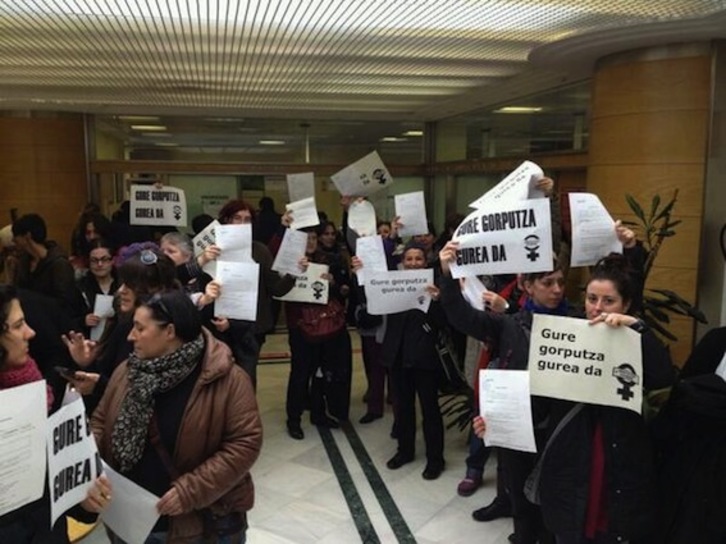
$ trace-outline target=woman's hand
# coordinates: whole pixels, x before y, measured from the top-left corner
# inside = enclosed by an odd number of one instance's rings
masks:
[[[439,300],[440,296],[440,290],[436,285],[432,284],[428,284],[425,288],[429,295],[430,295],[432,300],[437,301]]]
[[[589,321],[590,326],[599,323],[604,323],[612,327],[622,327],[620,326],[630,327],[638,321],[637,317],[625,314],[604,312]]]
[[[308,257],[307,256],[303,256],[298,262],[298,266],[302,273],[306,272],[310,263],[310,261]]]
[[[447,243],[439,253],[439,257],[441,265],[442,272],[446,275],[450,275],[450,264],[456,260],[456,252],[459,246],[459,242],[452,240]]]
[[[73,331],[69,331],[68,335],[62,335],[62,340],[68,349],[71,356],[78,365],[85,368],[93,362],[97,356],[100,348],[95,341],[85,339],[84,334]]]
[[[101,513],[108,505],[112,499],[112,490],[111,483],[103,473],[93,483],[92,487],[88,491],[85,499],[80,503],[81,507],[90,512],[97,513]]]
[[[353,256],[351,259],[351,269],[353,273],[357,274],[359,270],[363,269],[363,261],[357,256]]]
[[[486,429],[486,424],[484,419],[480,416],[475,416],[473,419],[473,429],[474,433],[478,438],[483,439]]]
[[[548,197],[552,195],[554,187],[554,182],[552,178],[547,177],[543,177],[536,182],[534,187],[542,192]]]
[[[217,245],[212,244],[203,250],[203,251],[197,258],[197,262],[200,267],[202,267],[206,264],[214,260],[218,259],[221,254],[221,250]]]
[[[293,221],[293,214],[291,210],[287,210],[282,214],[281,219],[281,223],[283,227],[289,228]]]
[[[389,234],[389,238],[394,240],[398,238],[398,233],[403,225],[400,220],[400,216],[395,216],[391,222],[391,229]]]
[[[224,332],[228,330],[230,326],[229,320],[224,317],[216,317],[211,319],[211,321],[219,332]]]
[[[615,223],[615,229],[616,235],[618,239],[622,244],[624,248],[628,249],[633,247],[637,244],[637,239],[635,233],[629,228],[622,225],[622,220],[617,220]]]
[[[495,312],[500,313],[504,313],[509,309],[509,305],[507,301],[502,297],[496,293],[489,291],[485,291],[482,295],[483,301],[486,307]]]
[[[183,512],[182,506],[178,491],[174,486],[165,493],[156,505],[159,515],[176,516],[182,514]]]
[[[100,378],[100,374],[81,371],[76,371],[73,378],[68,381],[81,395],[88,395],[92,394]]]
[[[90,327],[94,327],[100,324],[101,320],[99,316],[92,313],[91,314],[87,314],[85,317],[85,322],[86,326]]]

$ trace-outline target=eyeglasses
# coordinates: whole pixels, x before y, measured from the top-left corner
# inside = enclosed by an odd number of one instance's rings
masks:
[[[113,260],[112,257],[105,257],[95,258],[91,257],[89,261],[91,265],[96,265],[107,264],[111,262]]]
[[[173,320],[171,314],[168,308],[161,297],[161,294],[158,293],[151,296],[145,305],[157,314],[159,314],[162,318],[161,322],[165,324],[173,323]]]
[[[145,265],[152,265],[158,263],[158,255],[154,251],[147,249],[140,251],[139,257],[140,261]]]

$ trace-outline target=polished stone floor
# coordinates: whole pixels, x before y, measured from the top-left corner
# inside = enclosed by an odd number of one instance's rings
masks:
[[[422,440],[419,435],[417,459],[394,472],[386,468],[385,463],[396,451],[396,443],[389,435],[392,423],[390,406],[384,418],[363,426],[357,421],[366,412],[362,399],[365,385],[356,332],[351,332],[354,342],[354,371],[351,416],[352,425],[348,429],[319,430],[304,420],[305,440],[295,441],[286,434],[284,406],[288,372],[287,337],[283,334],[271,336],[265,347],[258,371],[258,398],[264,426],[264,445],[259,459],[252,470],[256,488],[256,503],[249,516],[248,542],[253,544],[382,543],[506,544],[512,528],[510,519],[480,524],[471,518],[471,511],[487,504],[494,498],[496,470],[492,459],[485,473],[485,485],[472,496],[464,499],[456,494],[456,487],[464,473],[464,460],[466,456],[466,436],[455,429],[447,430],[445,455],[448,467],[436,481],[426,481],[420,476],[425,464]],[[108,542],[102,530],[98,529],[81,542],[85,544],[100,544]]]

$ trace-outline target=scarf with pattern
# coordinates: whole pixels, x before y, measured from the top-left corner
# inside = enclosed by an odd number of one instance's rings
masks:
[[[113,457],[118,462],[121,472],[128,472],[140,460],[146,445],[149,425],[154,411],[156,395],[172,389],[186,378],[198,364],[204,348],[204,340],[201,334],[196,340],[185,343],[172,353],[151,359],[140,359],[133,353],[127,361],[129,386],[127,394],[123,401],[112,431],[111,444]]]

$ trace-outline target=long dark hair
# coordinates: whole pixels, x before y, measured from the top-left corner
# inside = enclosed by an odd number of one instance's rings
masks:
[[[2,330],[1,334],[5,334],[8,329],[7,321],[10,314],[10,310],[13,300],[18,300],[18,293],[16,288],[11,285],[0,285],[0,320],[2,324]],[[6,364],[7,352],[4,347],[0,344],[0,370],[2,370]]]
[[[127,258],[120,266],[118,270],[119,282],[125,285],[135,292],[137,301],[160,291],[182,289],[176,274],[176,267],[172,260],[156,248],[144,248]]]

